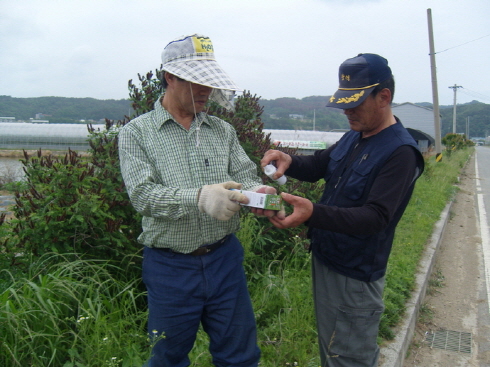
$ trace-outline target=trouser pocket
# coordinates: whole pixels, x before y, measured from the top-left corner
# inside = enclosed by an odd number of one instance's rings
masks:
[[[343,356],[356,359],[363,359],[371,357],[378,349],[377,341],[377,337],[380,319],[383,309],[359,309],[343,306],[339,306],[337,313],[335,324],[335,329],[330,342],[329,354]]]

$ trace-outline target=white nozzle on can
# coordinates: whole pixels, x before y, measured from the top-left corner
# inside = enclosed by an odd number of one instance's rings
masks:
[[[264,173],[270,178],[276,182],[280,185],[284,185],[287,181],[287,177],[283,175],[277,179],[274,179],[273,177],[276,171],[276,167],[274,165],[270,164],[268,164],[268,165],[264,167]]]

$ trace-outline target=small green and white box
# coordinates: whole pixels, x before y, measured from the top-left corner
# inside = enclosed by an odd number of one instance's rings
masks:
[[[249,204],[240,204],[246,206],[247,206],[269,210],[280,210],[282,206],[282,198],[280,195],[272,194],[258,193],[250,191],[240,190],[235,190],[240,192],[246,196],[249,200]]]

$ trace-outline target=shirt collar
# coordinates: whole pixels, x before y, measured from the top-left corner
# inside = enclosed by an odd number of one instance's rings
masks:
[[[164,94],[162,94],[157,100],[154,104],[154,109],[157,117],[156,120],[159,128],[160,127],[167,122],[172,121],[176,122],[171,114],[163,107],[161,102],[163,98]],[[196,117],[193,122],[193,124],[197,122],[198,125],[201,125],[203,123],[210,125],[210,121],[205,112],[201,112],[196,115]]]

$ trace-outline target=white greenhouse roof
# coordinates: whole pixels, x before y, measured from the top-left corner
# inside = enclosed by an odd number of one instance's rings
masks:
[[[26,123],[0,123],[0,148],[15,149],[65,149],[70,146],[73,149],[84,148],[88,147],[87,139],[89,134],[86,124],[48,124]],[[100,128],[102,131],[106,125],[92,125],[95,129]]]
[[[4,122],[0,124],[0,149],[65,149],[69,147],[72,149],[84,149],[88,148],[87,138],[89,134],[87,128],[87,124],[60,124],[16,123]],[[280,144],[285,147],[292,147],[311,151],[320,149],[324,149],[336,142],[343,136],[344,132],[332,132],[300,130],[281,130],[263,129],[265,135],[270,134],[271,141],[276,145]],[[105,130],[105,125],[99,124],[92,126],[96,129]]]
[[[70,137],[79,138],[88,136],[87,124],[68,124],[20,123],[0,123],[0,136],[38,136],[36,137],[45,136]],[[100,127],[101,129],[105,127],[105,125],[93,125],[94,129]]]
[[[337,142],[346,132],[331,132],[319,131],[297,130],[282,130],[264,129],[263,131],[266,135],[270,133],[270,138],[273,143],[277,145],[280,144],[285,147],[292,147],[302,149],[323,149]]]

